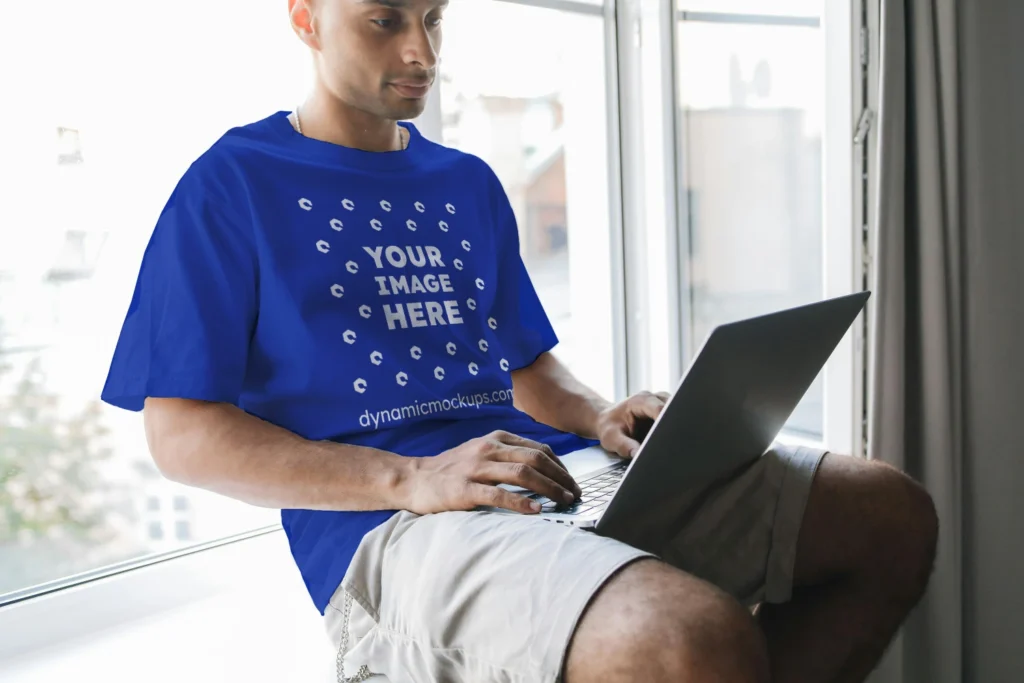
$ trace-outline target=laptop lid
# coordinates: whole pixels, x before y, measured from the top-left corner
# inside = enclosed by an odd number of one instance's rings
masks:
[[[598,523],[599,532],[614,525],[616,519],[628,520],[632,515],[688,488],[707,485],[766,452],[867,301],[871,292],[862,292],[719,326],[712,331],[660,415],[649,430],[622,483]]]

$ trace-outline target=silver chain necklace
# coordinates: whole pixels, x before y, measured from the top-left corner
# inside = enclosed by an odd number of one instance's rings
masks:
[[[403,151],[408,148],[409,138],[409,132],[403,127],[399,126],[399,130],[402,149]],[[294,120],[294,128],[300,135],[304,135],[301,125],[298,108],[296,107],[292,113]]]

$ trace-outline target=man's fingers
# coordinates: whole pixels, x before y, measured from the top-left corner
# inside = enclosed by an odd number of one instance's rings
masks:
[[[666,404],[670,399],[672,395],[668,392],[657,392],[655,395],[659,398]]]
[[[505,509],[526,514],[537,514],[540,510],[540,505],[524,496],[515,494],[495,486],[476,483],[470,483],[467,490],[470,506],[483,505]]]
[[[546,444],[513,434],[506,432],[497,432],[498,440],[508,445],[538,450],[544,453],[558,467],[568,472],[568,470],[551,448]]]
[[[639,402],[639,406],[641,410],[641,415],[651,418],[652,420],[657,418],[666,403],[657,395],[652,394],[642,397]]]
[[[636,451],[639,447],[639,443],[624,433],[618,433],[611,437],[609,443],[610,449],[621,457],[626,458],[631,458],[635,455]]]
[[[541,473],[529,465],[519,462],[497,462],[489,461],[479,471],[479,475],[475,478],[478,482],[496,484],[510,484],[523,487],[542,495],[558,503],[568,503],[575,499],[576,493]]]
[[[498,441],[506,446],[497,453],[496,459],[509,462],[518,462],[527,464],[561,485],[574,495],[581,495],[581,490],[569,473],[565,466],[548,445],[506,432],[500,431],[494,434]]]
[[[500,461],[510,463],[521,464],[538,472],[557,483],[563,488],[574,495],[579,495],[581,491],[576,483],[566,469],[557,466],[545,452],[526,447],[514,446],[507,446],[499,457]]]

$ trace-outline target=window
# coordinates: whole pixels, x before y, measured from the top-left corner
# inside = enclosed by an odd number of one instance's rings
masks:
[[[84,162],[79,131],[74,129],[62,127],[58,127],[57,131],[58,145],[58,165],[68,165],[81,163]]]
[[[601,9],[577,3],[560,3],[570,10],[553,10],[490,0],[454,0],[447,13],[440,88],[444,143],[482,157],[495,171],[508,194],[519,224],[521,251],[536,288],[561,341],[555,353],[579,378],[606,396],[614,396],[615,354],[613,346],[610,196],[609,168],[608,75],[605,68],[605,22]],[[480,31],[480,26],[501,26],[502,30]]]
[[[686,260],[683,302],[686,347],[692,355],[715,325],[821,299],[827,294],[824,271],[826,235],[829,228],[840,232],[843,248],[850,248],[850,224],[827,226],[824,204],[825,170],[823,162],[828,111],[826,104],[826,44],[823,23],[825,0],[792,0],[767,4],[748,0],[677,0],[676,53],[682,215],[687,219],[681,253]],[[787,431],[814,440],[823,439],[825,419],[824,378],[819,376],[787,424]]]
[[[161,31],[124,32],[120,10],[109,3],[56,0],[48,5],[47,59],[26,59],[40,48],[26,31],[5,32],[0,45],[0,62],[20,66],[5,70],[4,101],[25,103],[0,110],[0,388],[0,595],[136,558],[277,523],[278,512],[249,506],[198,490],[185,490],[163,479],[151,464],[140,417],[101,404],[98,399],[118,330],[127,309],[142,252],[161,208],[186,167],[228,128],[295,105],[310,86],[308,56],[291,33],[279,0],[222,0],[212,4],[195,0],[145,5],[144,23]],[[28,26],[38,20],[27,6],[5,5],[5,25]]]

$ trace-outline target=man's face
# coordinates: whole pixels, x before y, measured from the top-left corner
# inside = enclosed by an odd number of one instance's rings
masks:
[[[339,99],[358,109],[385,119],[398,120],[415,118],[424,110],[428,93],[435,79],[437,63],[442,41],[441,18],[449,0],[290,0],[293,7],[292,18],[300,35],[314,50],[320,77],[326,87]],[[309,32],[303,36],[302,22],[308,22]],[[303,6],[308,10],[303,18]]]

